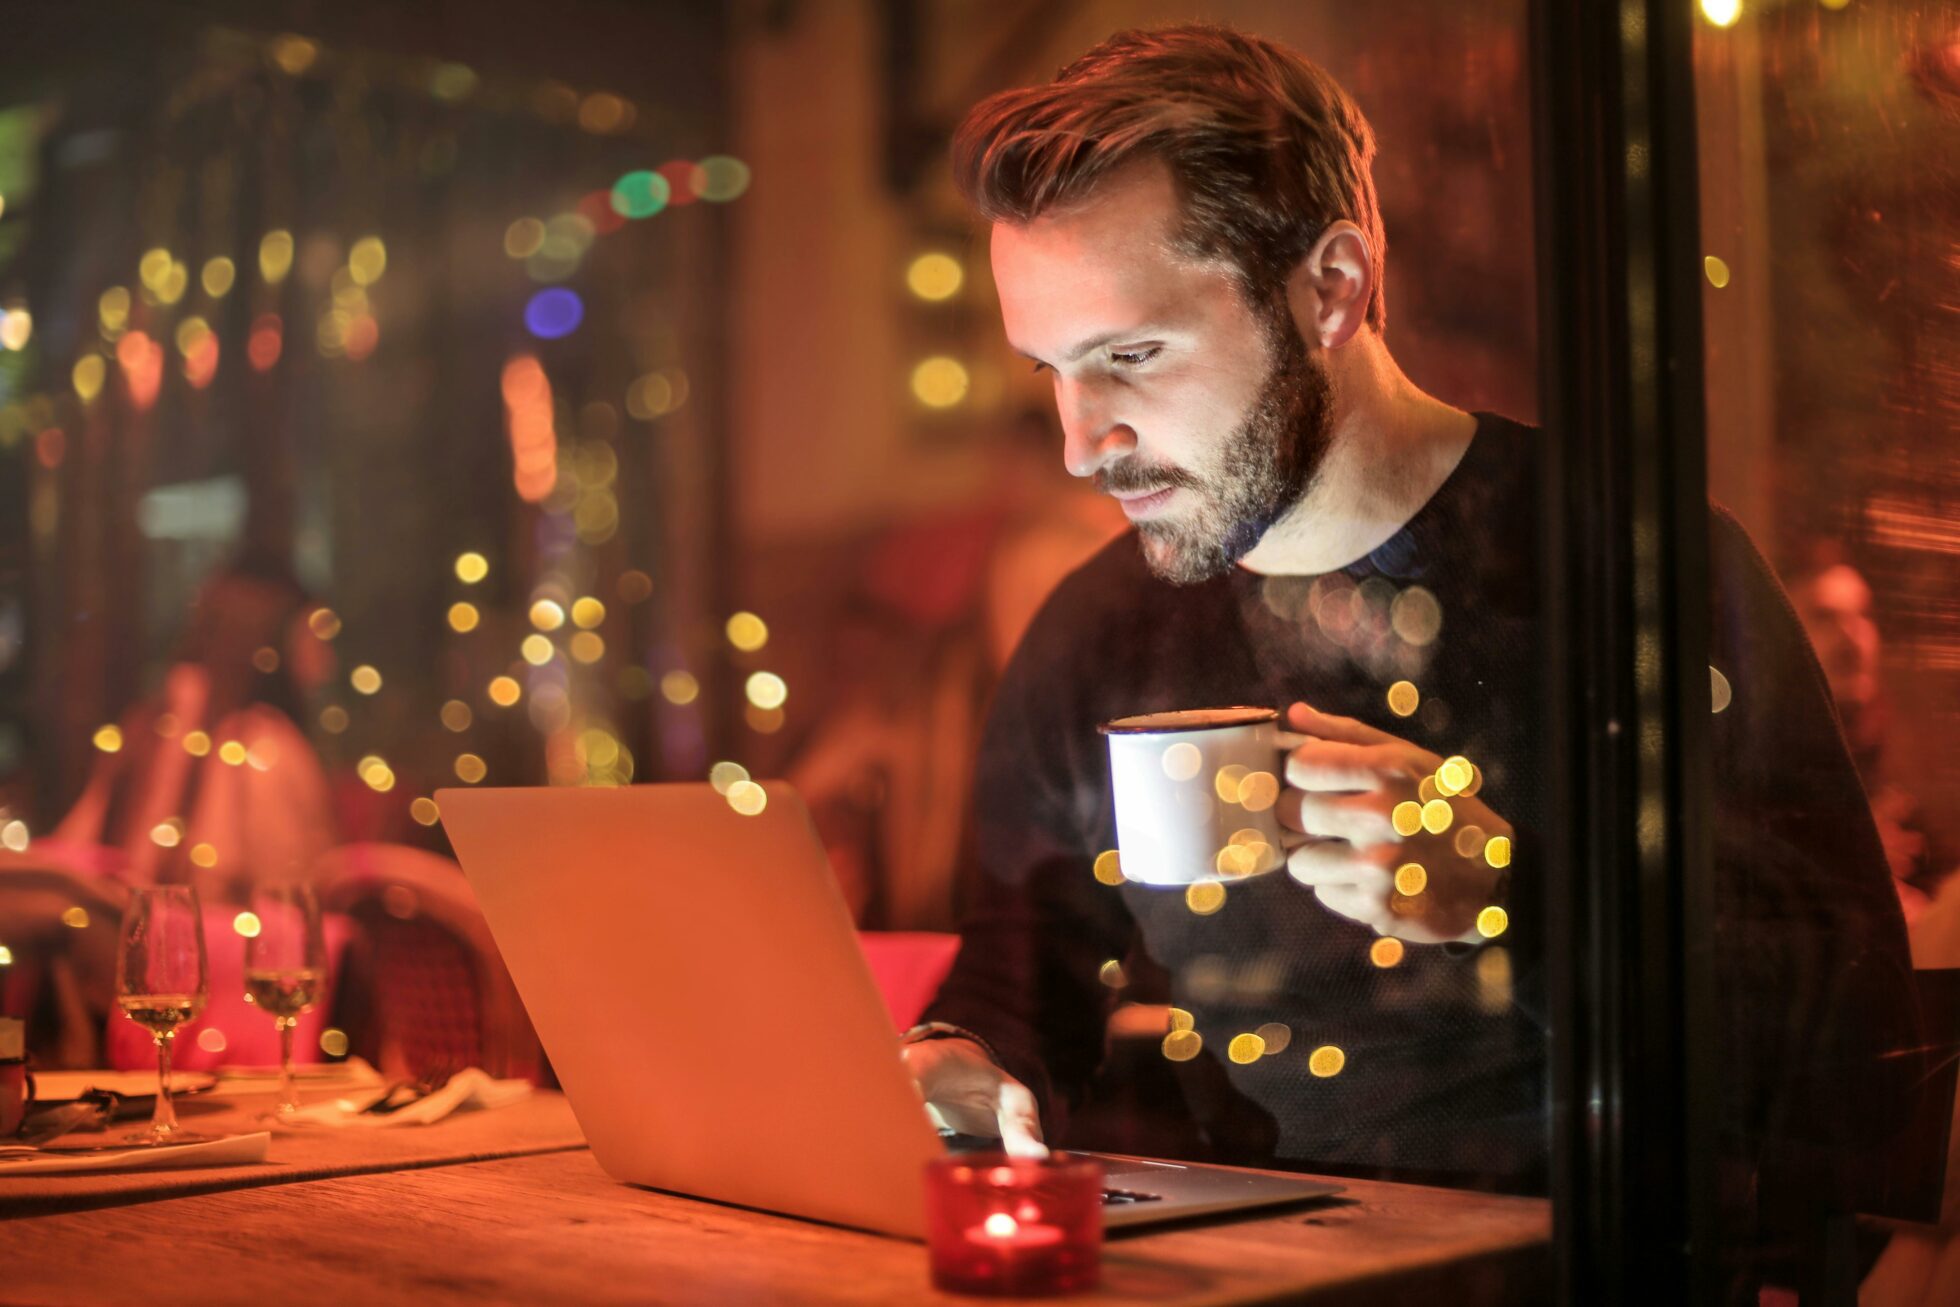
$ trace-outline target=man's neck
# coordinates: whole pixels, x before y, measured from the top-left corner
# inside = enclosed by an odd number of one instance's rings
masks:
[[[1240,563],[1254,573],[1273,575],[1314,575],[1340,569],[1367,555],[1396,534],[1436,493],[1466,452],[1476,428],[1476,418],[1424,393],[1405,377],[1377,335],[1367,331],[1328,357],[1334,409],[1329,448],[1315,479],[1302,499],[1270,529]]]

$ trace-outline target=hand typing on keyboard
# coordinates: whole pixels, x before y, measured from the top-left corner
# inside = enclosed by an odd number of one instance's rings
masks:
[[[925,1100],[951,1129],[969,1135],[999,1136],[1003,1150],[1013,1156],[1046,1157],[1038,1112],[1032,1092],[992,1061],[980,1046],[967,1039],[945,1038],[906,1045],[901,1053]]]

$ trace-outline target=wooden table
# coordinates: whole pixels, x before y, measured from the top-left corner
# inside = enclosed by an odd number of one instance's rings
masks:
[[[10,1304],[327,1303],[369,1307],[382,1303],[821,1304],[976,1302],[933,1292],[921,1245],[616,1184],[584,1149],[329,1176],[0,1221],[0,1299]],[[1407,1303],[1440,1292],[1450,1307],[1543,1300],[1550,1214],[1543,1201],[1365,1181],[1343,1181],[1345,1193],[1274,1215],[1114,1236],[1105,1246],[1104,1289],[1079,1301],[1146,1304]]]

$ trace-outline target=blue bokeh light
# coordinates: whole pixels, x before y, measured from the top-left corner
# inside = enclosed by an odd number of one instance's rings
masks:
[[[561,287],[548,287],[535,293],[527,304],[524,315],[526,326],[533,335],[541,339],[559,339],[572,333],[582,322],[584,310],[580,297],[572,290]]]

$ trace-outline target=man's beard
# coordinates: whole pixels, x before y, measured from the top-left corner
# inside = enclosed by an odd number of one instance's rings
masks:
[[[1178,585],[1195,584],[1224,574],[1257,545],[1266,532],[1303,498],[1321,467],[1331,439],[1331,384],[1324,364],[1309,355],[1296,324],[1282,305],[1267,320],[1266,335],[1275,358],[1251,410],[1223,444],[1214,469],[1202,475],[1183,468],[1156,469],[1118,464],[1097,475],[1100,490],[1133,492],[1182,486],[1199,502],[1179,519],[1148,519],[1138,524],[1144,560],[1156,577]]]

